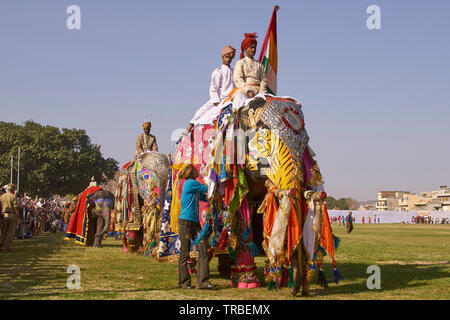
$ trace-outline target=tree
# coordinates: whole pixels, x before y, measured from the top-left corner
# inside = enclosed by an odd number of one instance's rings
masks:
[[[118,169],[118,162],[112,158],[103,158],[100,151],[100,146],[91,143],[90,139],[85,130],[64,128],[61,130],[57,127],[41,125],[33,121],[26,121],[23,126],[12,123],[0,122],[0,183],[9,182],[10,178],[10,160],[13,155],[15,159],[14,180],[17,175],[17,155],[19,146],[21,151],[20,166],[20,193],[25,192],[32,196],[36,195],[47,197],[53,194],[63,195],[68,194],[77,194],[83,191],[88,185],[91,177],[95,176],[97,183],[101,184],[113,178]]]
[[[349,210],[350,208],[350,203],[349,199],[351,198],[341,198],[337,200],[331,196],[327,196],[326,200],[327,206],[328,209],[343,210]]]
[[[357,210],[360,207],[361,203],[356,199],[350,197],[348,198],[347,199],[347,200],[349,204],[349,209],[353,210]]]

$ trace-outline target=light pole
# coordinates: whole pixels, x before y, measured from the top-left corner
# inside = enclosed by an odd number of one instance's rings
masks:
[[[19,186],[21,185],[19,185],[20,169],[20,146],[18,149],[18,160],[17,175],[17,192],[19,193],[20,191]]]
[[[14,182],[13,181],[13,156],[11,156],[11,168],[10,179],[10,183]]]

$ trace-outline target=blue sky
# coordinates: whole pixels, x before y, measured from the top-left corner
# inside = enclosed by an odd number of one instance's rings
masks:
[[[29,120],[60,127],[85,129],[95,144],[101,145],[104,156],[115,158],[122,164],[132,159],[135,149],[135,141],[144,119],[153,121],[152,131],[157,137],[161,152],[169,153],[172,149],[171,133],[176,129],[186,127],[197,108],[208,100],[208,88],[212,70],[220,64],[220,49],[229,44],[239,49],[245,32],[258,32],[259,46],[263,40],[274,5],[279,4],[278,19],[278,94],[292,96],[302,101],[310,142],[323,173],[326,192],[336,197],[350,196],[362,200],[375,199],[377,190],[403,190],[415,192],[436,189],[441,185],[450,184],[449,158],[450,116],[450,18],[450,2],[444,0],[426,1],[386,0],[300,1],[285,0],[275,1],[132,1],[42,0],[38,1],[4,0],[0,3],[0,120],[19,123]],[[73,3],[81,8],[81,30],[67,30],[67,7]],[[381,8],[381,30],[368,30],[366,8],[373,3]]]

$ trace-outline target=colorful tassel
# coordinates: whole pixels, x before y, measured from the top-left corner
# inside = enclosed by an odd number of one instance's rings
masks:
[[[325,249],[321,246],[319,245],[317,249],[316,254],[320,252],[322,252],[323,256],[326,256],[327,255]]]
[[[237,256],[235,251],[234,251],[230,245],[228,246],[229,254],[230,259],[235,260],[237,260]]]
[[[344,280],[343,276],[341,274],[337,268],[334,268],[334,279],[336,284],[338,284],[339,280]]]
[[[212,247],[216,247],[217,245],[216,238],[214,235],[212,238],[211,236],[210,245]]]
[[[327,280],[324,272],[323,269],[320,269],[318,275],[317,284],[325,288],[328,288],[328,282]]]
[[[294,287],[294,283],[293,268],[291,267],[289,267],[288,270],[289,279],[288,284],[288,288],[292,288]]]
[[[255,244],[251,241],[249,244],[250,247],[252,252],[252,257],[257,257],[259,254],[259,250]]]
[[[281,278],[277,277],[276,276],[275,280],[274,288],[277,292],[280,288],[280,279]]]
[[[152,248],[156,246],[156,240],[153,240],[151,244],[150,243],[150,248]]]
[[[339,246],[340,242],[341,241],[339,237],[338,237],[333,234],[332,237],[333,235],[333,241],[335,250],[337,250]]]

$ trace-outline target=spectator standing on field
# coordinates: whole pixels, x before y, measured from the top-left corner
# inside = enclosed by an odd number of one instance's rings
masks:
[[[353,222],[352,215],[352,211],[349,211],[348,215],[345,218],[347,229],[347,233],[350,234],[353,229]]]

